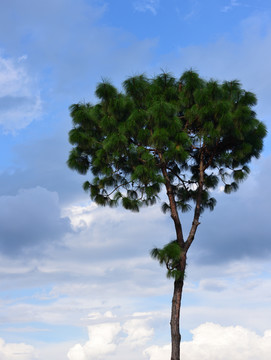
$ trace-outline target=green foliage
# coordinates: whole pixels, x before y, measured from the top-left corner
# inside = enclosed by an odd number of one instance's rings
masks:
[[[212,209],[216,201],[210,199],[208,189],[214,189],[222,179],[225,184],[225,192],[229,193],[238,189],[238,184],[245,179],[249,171],[247,165],[253,156],[258,158],[263,146],[263,139],[266,134],[266,128],[256,117],[252,108],[256,103],[255,95],[242,89],[238,81],[225,82],[221,84],[214,80],[204,81],[195,71],[186,71],[178,81],[171,74],[163,73],[151,79],[141,75],[129,78],[123,83],[124,93],[119,92],[110,82],[104,81],[97,85],[96,94],[100,101],[95,105],[81,103],[72,105],[70,109],[74,126],[68,137],[73,147],[67,162],[70,168],[84,175],[89,171],[95,176],[91,183],[84,184],[84,189],[90,193],[92,199],[102,205],[115,205],[120,201],[125,208],[137,212],[141,206],[154,204],[165,181],[162,171],[164,165],[172,185],[178,208],[182,211],[187,211],[192,208],[189,202],[196,202],[199,185],[199,167],[201,155],[204,162],[204,194],[201,205],[202,210],[206,207]]]
[[[150,253],[151,257],[159,261],[159,263],[161,266],[165,265],[167,269],[167,277],[169,278],[173,278],[176,280],[180,279],[180,278],[185,275],[180,271],[180,264],[179,266],[180,259],[182,252],[182,250],[180,246],[177,241],[178,240],[174,240],[165,245],[162,249],[156,248],[152,249]]]

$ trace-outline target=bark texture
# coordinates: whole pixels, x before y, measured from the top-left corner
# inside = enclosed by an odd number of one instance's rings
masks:
[[[180,360],[180,345],[181,341],[180,326],[180,319],[181,303],[182,295],[184,280],[184,276],[186,264],[186,255],[184,254],[181,260],[181,264],[180,269],[182,275],[179,279],[174,281],[174,289],[172,301],[171,316],[170,327],[171,325],[171,360]]]

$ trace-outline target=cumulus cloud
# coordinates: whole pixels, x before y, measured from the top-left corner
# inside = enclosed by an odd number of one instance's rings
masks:
[[[155,345],[151,346],[144,350],[143,354],[151,360],[162,360],[170,358],[170,354],[171,346],[169,343],[168,345],[160,346]]]
[[[62,218],[60,214],[60,209],[57,194],[40,187],[30,189],[20,190],[16,196],[0,196],[0,206],[3,210],[0,214],[0,249],[6,254],[10,255],[19,254],[23,248],[35,248],[39,247],[43,244],[52,242],[59,238],[67,232],[71,230],[68,218]]]
[[[128,321],[123,325],[123,330],[128,334],[127,338],[125,340],[126,343],[133,347],[134,347],[145,344],[152,337],[153,333],[153,329],[149,327],[147,323],[149,319],[132,319]]]
[[[185,360],[229,360],[266,360],[270,359],[271,349],[271,330],[267,330],[262,336],[258,335],[254,332],[240,326],[232,326],[224,327],[218,324],[206,323],[201,325],[192,331],[193,337],[192,341],[187,341],[182,343],[181,348],[182,359]],[[149,357],[149,360],[163,360],[170,357],[170,344],[162,347],[156,346],[151,346],[144,351],[144,354]]]
[[[72,249],[73,254],[83,252],[82,256],[88,252],[87,256],[93,263],[114,260],[123,261],[122,265],[116,267],[111,263],[111,270],[106,275],[111,278],[112,282],[126,278],[128,273],[134,276],[133,260],[142,256],[141,263],[147,258],[149,263],[156,265],[149,257],[149,250],[154,246],[154,242],[157,237],[154,233],[160,233],[159,242],[166,241],[171,234],[170,231],[174,230],[172,226],[168,227],[166,226],[168,218],[162,214],[159,205],[144,209],[138,214],[131,213],[120,207],[115,209],[100,207],[94,204],[81,202],[77,206],[76,204],[63,208],[62,215],[69,217],[73,227],[77,232],[75,242],[73,234],[66,238],[66,244]],[[145,278],[141,278],[143,283],[146,278],[146,273]],[[122,270],[125,266],[125,272]]]
[[[269,360],[271,351],[271,330],[265,331],[263,335],[259,335],[252,331],[244,327],[238,326],[223,326],[214,323],[208,322],[197,327],[191,331],[193,337],[191,341],[183,341],[181,345],[181,354],[183,360],[229,360]],[[153,345],[144,349],[145,340],[141,341],[143,337],[142,332],[150,330],[147,323],[135,323],[132,318],[131,321],[124,323],[121,327],[120,323],[104,323],[88,327],[89,339],[84,345],[77,344],[71,348],[68,354],[69,360],[92,360],[104,358],[105,354],[112,359],[124,359],[127,354],[137,352],[137,358],[141,359],[140,352],[146,358],[150,360],[162,360],[170,358],[171,344],[167,344],[163,346]],[[152,329],[146,337],[149,341],[153,334]],[[134,342],[126,341],[130,337],[139,340]],[[123,337],[122,332],[128,333],[128,338]],[[134,337],[135,331],[137,326],[138,332]]]
[[[23,66],[23,62],[27,58],[24,56],[19,58],[17,61],[10,58],[4,58],[0,56],[0,124],[3,128],[5,132],[14,132],[27,126],[41,115],[41,99],[38,91],[35,86],[34,81]]]
[[[103,357],[107,354],[114,352],[117,346],[114,342],[115,338],[121,330],[121,327],[119,323],[104,323],[102,324],[94,325],[88,327],[88,334],[90,340],[83,345],[77,344],[69,350],[67,355],[70,360],[90,360],[99,359]]]
[[[100,359],[106,354],[113,359],[123,359],[125,354],[132,352],[129,357],[134,359],[132,353],[136,354],[144,349],[144,345],[152,338],[154,332],[149,323],[152,319],[151,313],[138,313],[134,314],[126,321],[119,322],[112,320],[117,317],[108,311],[102,315],[101,313],[95,313],[89,314],[89,320],[96,322],[97,321],[103,320],[103,322],[94,325],[88,326],[88,330],[89,340],[83,345],[77,344],[71,348],[67,355],[70,360],[89,360]],[[104,322],[106,318],[108,322]]]
[[[34,349],[32,346],[24,344],[25,343],[5,343],[5,341],[4,340],[0,338],[0,359],[3,360],[32,360],[36,359],[35,352],[34,354]]]
[[[65,216],[69,217],[71,222],[71,224],[74,230],[82,230],[86,229],[90,226],[94,219],[93,218],[93,211],[97,208],[98,204],[97,206],[94,202],[92,202],[88,204],[75,205],[71,205],[68,207],[63,208],[62,213]]]

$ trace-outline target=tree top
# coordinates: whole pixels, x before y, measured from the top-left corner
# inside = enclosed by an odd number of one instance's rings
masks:
[[[124,208],[137,212],[142,205],[150,205],[155,203],[164,184],[169,183],[178,207],[184,212],[190,209],[189,201],[196,201],[200,185],[200,172],[202,176],[201,212],[206,207],[213,209],[215,201],[209,194],[209,190],[215,188],[222,180],[226,194],[236,190],[240,181],[244,180],[249,172],[248,164],[253,157],[258,158],[263,148],[263,140],[267,132],[264,124],[258,120],[253,109],[257,101],[254,94],[243,89],[238,81],[227,81],[220,83],[214,80],[205,81],[195,71],[185,71],[178,80],[168,73],[162,73],[152,78],[142,75],[131,77],[123,82],[123,91],[119,91],[108,81],[102,81],[96,87],[97,104],[83,103],[73,104],[70,108],[73,126],[68,138],[73,146],[68,161],[68,166],[82,174],[91,173],[91,180],[84,183],[84,190],[89,191],[92,199],[99,204],[114,206],[121,202]],[[163,204],[164,212],[169,208],[167,204]]]

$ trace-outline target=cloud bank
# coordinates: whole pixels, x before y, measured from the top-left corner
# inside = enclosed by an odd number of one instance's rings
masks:
[[[266,331],[262,336],[258,335],[254,332],[239,326],[222,327],[221,325],[210,323],[205,323],[191,331],[193,335],[193,340],[188,342],[183,342],[181,346],[181,354],[183,360],[252,360],[266,360],[270,359],[271,349],[271,330]],[[158,346],[152,346],[146,349],[143,353],[151,360],[163,360],[170,357],[170,345],[160,347]]]
[[[271,348],[271,330],[265,331],[263,335],[259,335],[249,329],[239,326],[222,326],[218,324],[207,322],[197,327],[191,331],[193,337],[191,341],[184,341],[181,345],[181,355],[183,360],[266,360],[270,360]],[[131,343],[127,346],[127,342],[123,336],[123,330],[127,332],[128,322],[122,326],[117,322],[113,323],[104,323],[91,326],[88,327],[89,340],[83,345],[77,344],[68,351],[68,360],[94,360],[102,358],[106,355],[111,359],[121,359],[130,352],[137,353],[137,359],[147,358],[149,360],[164,360],[170,357],[171,344],[161,346],[155,345],[150,346],[144,349],[143,346],[145,342],[138,341],[136,345]],[[143,321],[139,324],[140,333],[138,333],[137,339],[142,338],[143,332],[148,333],[148,340],[151,339],[153,329],[150,329],[148,323]],[[129,321],[128,339],[131,334],[130,329],[135,328]]]

